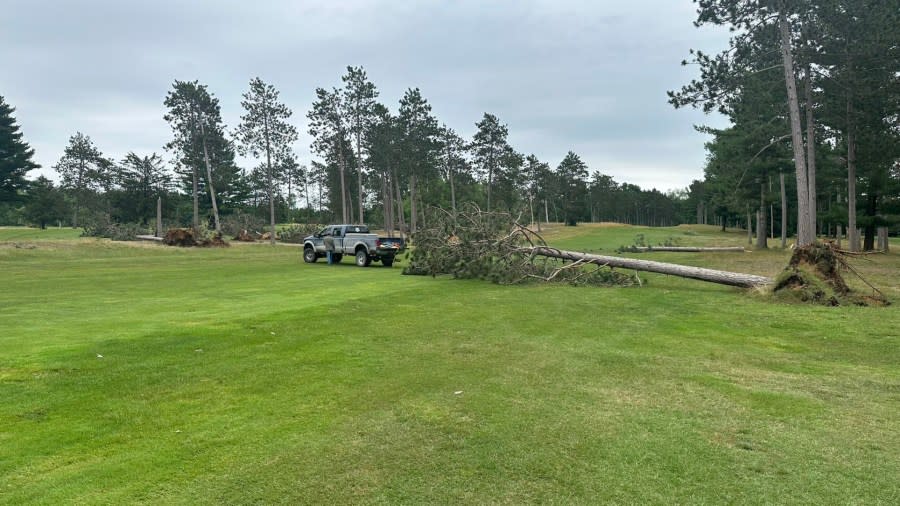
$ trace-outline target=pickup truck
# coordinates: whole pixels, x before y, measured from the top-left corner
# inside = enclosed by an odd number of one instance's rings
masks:
[[[369,266],[372,261],[380,261],[383,266],[391,267],[397,254],[403,251],[405,247],[404,239],[398,238],[379,237],[375,234],[369,233],[368,227],[364,225],[329,225],[313,235],[304,238],[303,260],[308,263],[314,263],[320,258],[326,258],[326,237],[334,242],[333,262],[340,262],[344,255],[354,255],[356,265],[363,267]]]

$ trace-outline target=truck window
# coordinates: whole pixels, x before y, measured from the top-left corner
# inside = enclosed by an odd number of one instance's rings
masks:
[[[367,226],[348,226],[347,228],[347,232],[350,233],[369,233],[369,230]]]

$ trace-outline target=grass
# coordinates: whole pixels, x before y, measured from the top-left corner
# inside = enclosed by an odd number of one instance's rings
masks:
[[[81,236],[82,230],[68,227],[49,227],[42,230],[37,228],[21,227],[0,227],[0,241],[10,242],[21,241],[36,241],[56,240],[75,239]]]
[[[638,503],[896,503],[900,495],[900,372],[897,251],[858,264],[896,302],[891,308],[830,308],[776,303],[763,296],[694,281],[647,275],[645,288],[580,288],[538,285],[503,287],[480,282],[400,276],[400,268],[302,265],[298,248],[240,245],[225,249],[190,250],[89,239],[23,237],[18,230],[0,229],[0,268],[4,275],[0,310],[0,503]],[[703,227],[660,229],[585,226],[547,231],[552,245],[610,253],[641,232],[654,243],[678,234],[684,244],[736,244],[746,237]],[[786,252],[699,255],[652,253],[645,258],[688,262],[772,275],[786,263]]]

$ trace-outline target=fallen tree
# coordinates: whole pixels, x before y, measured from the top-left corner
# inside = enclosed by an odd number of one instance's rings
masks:
[[[614,268],[622,268],[640,271],[658,273],[739,287],[750,288],[772,284],[774,279],[762,276],[724,271],[667,263],[611,256],[597,255],[556,249],[545,246],[536,246],[522,249],[531,255],[537,255]]]
[[[744,248],[739,246],[735,247],[692,247],[670,246],[632,246],[628,247],[620,248],[620,252],[632,252],[636,253],[651,252],[747,252]]]
[[[817,244],[795,249],[787,267],[777,278],[668,263],[563,250],[549,246],[540,234],[524,226],[509,214],[483,212],[472,204],[457,213],[433,208],[427,221],[429,227],[419,229],[413,238],[412,256],[403,274],[432,275],[451,275],[458,278],[475,278],[505,284],[535,280],[585,284],[613,285],[624,286],[642,284],[637,272],[650,272],[745,288],[771,287],[777,297],[794,301],[832,305],[854,304],[861,305],[885,305],[889,303],[878,290],[860,277],[873,290],[871,295],[853,294],[841,276],[841,272],[850,272],[860,276],[847,261],[847,256],[832,244]],[[634,271],[634,275],[624,273],[625,269]]]
[[[434,208],[428,220],[429,227],[420,229],[413,238],[414,247],[411,260],[404,273],[436,276],[446,274],[461,278],[477,278],[505,284],[517,283],[529,280],[557,281],[575,284],[631,285],[641,283],[639,277],[614,270],[619,269],[658,273],[740,287],[756,287],[771,284],[773,279],[761,276],[621,257],[605,256],[550,248],[540,234],[522,225],[509,214],[483,211],[471,205],[456,213]],[[595,269],[583,269],[591,265]]]

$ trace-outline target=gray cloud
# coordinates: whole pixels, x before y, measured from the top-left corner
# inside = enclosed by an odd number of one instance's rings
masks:
[[[362,65],[379,88],[382,100],[393,109],[407,87],[420,87],[439,119],[468,137],[484,111],[494,113],[509,125],[511,144],[554,165],[571,149],[579,153],[591,168],[614,176],[617,180],[665,190],[681,187],[702,176],[704,136],[693,131],[692,123],[724,123],[720,117],[705,117],[696,111],[674,110],[666,103],[665,91],[686,83],[693,75],[678,65],[691,47],[713,50],[724,46],[727,33],[693,28],[693,4],[687,0],[591,1],[451,1],[229,2],[157,0],[153,2],[13,0],[0,24],[0,54],[6,70],[0,78],[0,92],[17,110],[17,118],[47,175],[74,131],[86,132],[107,155],[120,158],[132,150],[141,153],[160,152],[170,133],[161,102],[174,79],[200,79],[220,98],[226,122],[232,127],[240,120],[240,98],[250,78],[258,75],[281,91],[299,129],[305,133],[305,114],[314,99],[314,88],[337,86],[346,65]],[[309,138],[303,134],[296,147],[303,163],[309,162]]]

